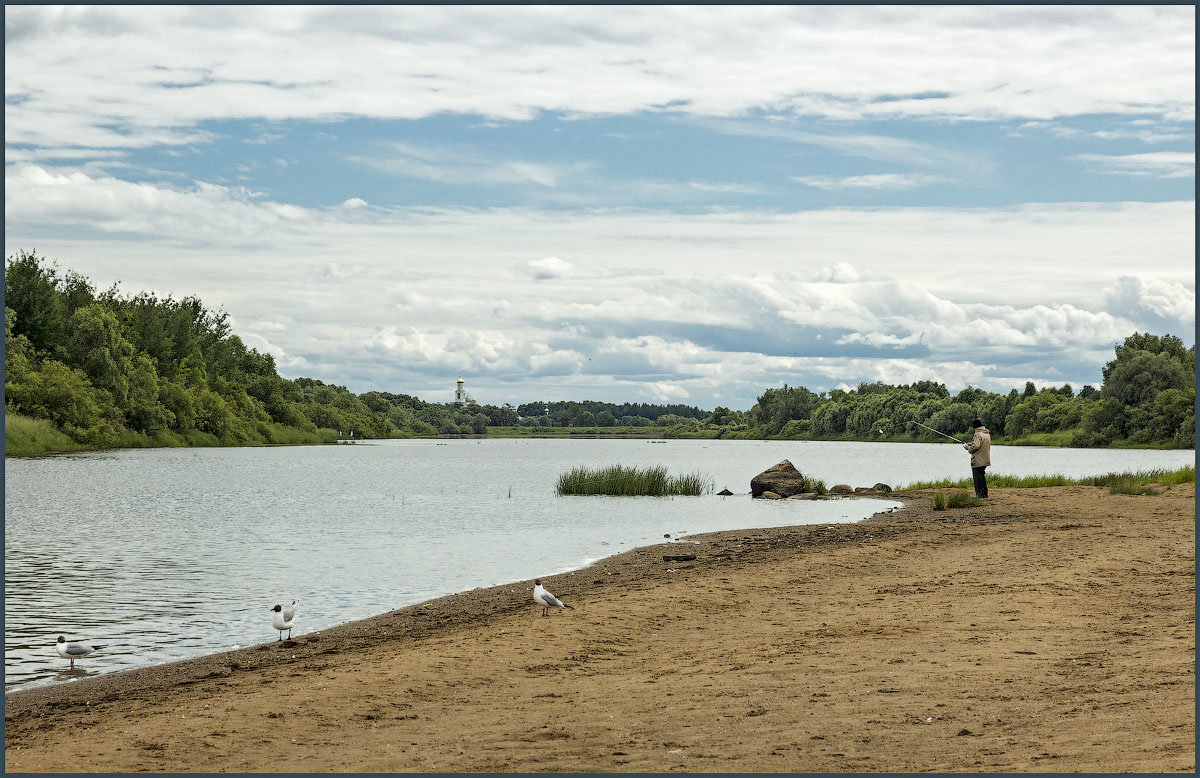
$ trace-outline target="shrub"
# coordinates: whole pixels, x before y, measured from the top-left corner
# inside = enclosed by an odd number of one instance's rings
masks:
[[[959,490],[947,493],[943,491],[936,492],[933,497],[933,506],[934,510],[945,510],[948,508],[955,508],[974,507],[980,505],[982,501],[978,498],[970,495],[965,491]]]
[[[1123,478],[1113,483],[1109,487],[1110,494],[1150,495],[1154,495],[1158,494],[1157,490],[1135,478]]]
[[[974,507],[981,504],[980,498],[969,495],[966,491],[955,491],[950,493],[947,499],[947,507],[952,508]]]

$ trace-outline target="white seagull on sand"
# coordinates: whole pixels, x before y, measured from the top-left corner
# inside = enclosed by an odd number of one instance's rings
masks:
[[[56,648],[60,656],[70,660],[70,668],[73,669],[75,660],[87,656],[95,651],[105,647],[100,645],[93,645],[77,642],[67,642],[64,636],[61,635],[57,637]]]
[[[282,606],[277,604],[271,609],[274,613],[272,620],[272,625],[279,631],[279,641],[283,639],[283,630],[288,630],[288,638],[290,641],[296,601],[293,601],[289,606]]]
[[[555,596],[542,587],[540,580],[535,580],[535,585],[533,591],[533,598],[536,603],[542,606],[542,615],[545,616],[548,608],[555,607],[569,609],[573,609],[573,607],[562,602]]]

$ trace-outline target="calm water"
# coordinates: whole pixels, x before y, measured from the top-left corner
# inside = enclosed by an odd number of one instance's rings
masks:
[[[5,461],[5,690],[10,690],[205,654],[276,639],[268,608],[298,599],[295,636],[442,595],[574,569],[598,558],[674,535],[750,527],[855,521],[896,504],[890,501],[754,502],[746,495],[751,477],[784,458],[830,485],[844,481],[855,486],[969,475],[966,454],[956,445],[733,441],[558,440],[422,440],[319,447],[143,450]],[[656,498],[555,497],[552,490],[558,474],[574,465],[663,464],[674,472],[701,471],[738,494],[734,497]],[[995,473],[1080,475],[1191,464],[1193,451],[1118,451],[994,447]],[[108,646],[69,673],[51,645],[59,633]]]

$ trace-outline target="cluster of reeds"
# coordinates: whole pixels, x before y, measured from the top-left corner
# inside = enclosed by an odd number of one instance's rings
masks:
[[[597,468],[579,466],[559,475],[557,486],[557,495],[663,496],[696,496],[714,491],[712,478],[697,472],[675,475],[671,475],[665,466],[650,466],[644,467],[616,465]]]
[[[1135,478],[1121,479],[1109,485],[1109,491],[1113,494],[1152,495],[1158,494],[1158,490],[1154,488],[1151,484],[1141,481]]]
[[[1166,486],[1195,481],[1195,466],[1189,465],[1175,470],[1157,469],[1130,472],[1112,473],[1094,476],[1070,477],[1059,474],[1020,476],[997,474],[987,474],[988,488],[1022,488],[1079,485],[1108,487],[1116,494],[1115,488],[1126,489],[1134,485],[1145,487],[1152,484]],[[944,488],[970,488],[973,483],[971,478],[964,478],[912,483],[900,488],[906,490]],[[1148,494],[1153,492],[1142,491],[1127,492],[1120,493]]]
[[[980,498],[969,495],[966,491],[959,490],[957,491],[948,492],[940,491],[935,493],[933,499],[933,506],[934,510],[945,510],[948,508],[959,508],[979,506],[983,502]]]

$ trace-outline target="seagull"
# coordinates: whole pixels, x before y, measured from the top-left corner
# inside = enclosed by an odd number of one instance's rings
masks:
[[[64,636],[60,635],[57,639],[56,648],[60,656],[69,659],[71,663],[69,668],[73,669],[75,659],[84,657],[105,646],[93,645],[76,642],[67,642]]]
[[[542,615],[545,616],[549,607],[555,607],[569,609],[573,609],[573,607],[562,602],[555,596],[542,587],[540,580],[535,580],[535,586],[533,590],[533,598],[536,603],[542,606]]]
[[[296,601],[293,601],[289,606],[282,606],[277,604],[270,610],[274,612],[272,623],[275,628],[280,631],[279,640],[283,639],[282,630],[288,630],[288,639],[290,640]]]

